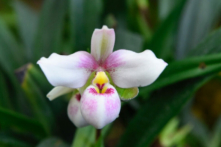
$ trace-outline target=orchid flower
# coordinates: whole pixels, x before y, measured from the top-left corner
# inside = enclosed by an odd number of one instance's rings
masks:
[[[132,51],[121,49],[114,52],[113,51],[115,40],[115,34],[114,29],[109,29],[105,26],[101,29],[95,29],[92,36],[91,45],[91,54],[84,51],[79,51],[70,55],[59,55],[54,53],[47,58],[43,57],[37,62],[40,66],[50,83],[56,87],[47,95],[51,101],[52,100],[61,95],[69,92],[78,89],[79,93],[75,94],[69,102],[68,111],[68,115],[72,122],[78,127],[82,127],[86,125],[92,125],[98,129],[102,128],[107,124],[115,120],[118,116],[120,111],[121,105],[120,99],[115,86],[122,88],[126,88],[141,87],[149,85],[154,82],[166,67],[167,63],[162,60],[157,58],[152,51],[146,50],[141,53],[136,53]],[[95,73],[93,79],[88,78],[94,73]],[[85,87],[88,80],[90,84]],[[112,81],[114,85],[111,84],[110,80]]]

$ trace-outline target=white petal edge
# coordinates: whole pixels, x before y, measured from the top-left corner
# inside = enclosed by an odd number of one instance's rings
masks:
[[[91,53],[94,57],[99,63],[103,63],[108,56],[113,52],[113,49],[115,41],[115,34],[114,29],[110,29],[106,26],[103,26],[102,29],[95,29],[95,31],[93,33],[91,41]]]
[[[67,111],[69,119],[73,122],[76,127],[83,127],[89,125],[85,119],[83,117],[80,110],[80,102],[76,97],[79,93],[75,95],[74,95],[69,102]]]
[[[59,55],[55,53],[54,53],[48,58],[43,57],[37,62],[40,66],[48,80],[53,86],[61,86],[73,88],[78,88],[83,86],[86,82],[88,78],[92,71],[96,69],[98,67],[97,63],[93,57],[93,56],[88,53],[83,51],[80,51],[70,55]]]
[[[60,86],[56,86],[58,87],[54,87],[47,95],[48,99],[51,101],[60,96],[73,91],[75,90],[72,88]]]
[[[132,51],[122,49],[122,50],[115,51],[115,52],[110,55],[102,66],[108,71],[114,83],[115,84],[120,87],[123,88],[141,87],[146,86],[151,84],[156,80],[166,67],[168,64],[161,59],[156,58],[155,54],[150,50],[146,50],[141,53],[136,53]]]
[[[107,94],[96,94],[91,92],[91,88],[92,89],[95,87],[91,85],[85,91],[82,97],[81,102],[81,111],[83,116],[87,122],[96,128],[99,129],[103,128],[106,125],[114,121],[119,115],[121,104],[120,99],[116,90],[113,86],[111,86],[110,84],[108,88],[113,89],[113,93]]]

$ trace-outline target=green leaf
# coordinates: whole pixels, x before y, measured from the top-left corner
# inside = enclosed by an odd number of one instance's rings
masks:
[[[179,29],[176,49],[177,49],[177,58],[182,58],[186,56],[190,50],[191,50],[210,32],[215,23],[219,21],[219,19],[216,19],[220,16],[221,8],[221,1],[213,0],[195,0],[193,1],[187,1],[183,14],[181,18]]]
[[[43,127],[40,123],[35,120],[29,118],[21,114],[14,112],[13,111],[2,108],[0,108],[0,124],[6,126],[8,126],[12,128],[23,132],[27,132],[31,134],[34,134],[40,137],[44,137],[46,134],[46,133]]]
[[[140,93],[144,96],[149,92],[157,89],[170,84],[186,79],[203,75],[210,73],[215,73],[221,70],[221,54],[213,54],[215,55],[211,55],[196,57],[188,58],[180,61],[176,61],[168,65],[165,70],[155,82],[151,85],[147,87],[140,89]]]
[[[203,41],[202,41],[190,52],[189,52],[188,56],[190,57],[194,57],[204,55],[206,55],[220,53],[221,51],[221,45],[220,41],[221,35],[221,28],[208,35]]]
[[[0,146],[3,147],[31,147],[34,145],[31,145],[26,142],[20,140],[12,136],[2,133],[0,133]]]
[[[216,124],[215,125],[213,132],[213,134],[211,140],[209,144],[210,144],[210,147],[217,147],[221,145],[221,139],[220,141],[221,135],[221,117],[218,118],[220,119],[218,119]]]
[[[12,35],[11,33],[4,22],[3,22],[0,17],[0,63],[4,70],[8,72],[7,73],[12,75],[13,71],[21,65],[24,64],[24,59],[25,59],[23,55],[23,51],[20,47],[18,43]],[[10,58],[10,63],[9,61]]]
[[[53,137],[46,139],[42,141],[39,145],[36,146],[38,147],[69,147],[69,145],[64,142],[60,139]]]
[[[141,52],[142,50],[143,42],[143,38],[138,34],[133,33],[125,29],[122,29],[120,28],[116,30],[116,38],[115,47],[114,45],[115,50],[122,49],[126,49],[131,50],[137,52]]]
[[[175,3],[177,3],[175,7],[172,9],[170,13],[167,17],[158,27],[152,38],[150,43],[148,47],[149,48],[152,50],[153,50],[157,57],[162,58],[168,58],[170,55],[173,48],[173,43],[175,31],[177,28],[178,22],[180,18],[181,13],[186,2],[186,0],[181,0],[177,2]],[[170,3],[169,5],[171,5]]]
[[[95,139],[96,129],[92,126],[87,126],[82,128],[78,128],[76,132],[72,146],[73,147],[102,147],[104,138],[109,130],[111,126],[111,124],[107,125],[101,130],[101,135],[96,143]]]
[[[47,103],[47,101],[46,96],[43,95],[31,76],[30,72],[33,66],[30,64],[29,64],[22,67],[16,71],[16,74],[21,84],[21,86],[24,91],[26,95],[27,100],[31,107],[32,111],[33,114],[44,127],[44,128],[48,135],[51,133],[51,130],[54,124],[54,117],[52,112],[51,109]]]
[[[35,35],[37,27],[38,21],[38,17],[37,12],[36,12],[32,9],[29,7],[24,3],[20,1],[14,1],[14,5],[13,5],[17,16],[19,31],[19,35],[20,35],[25,47],[26,52],[26,56],[29,60],[29,61],[31,60],[33,56],[33,52],[32,52],[34,40]]]
[[[92,126],[85,126],[87,127],[79,128],[77,130],[75,136],[74,141],[72,145],[72,147],[92,147],[94,145],[95,141],[95,137],[96,129]]]
[[[182,108],[186,103],[192,96],[195,91],[203,84],[210,79],[210,77],[208,78],[204,78],[202,81],[202,78],[193,80],[194,79],[191,79],[182,83],[179,83],[170,87],[168,87],[151,96],[151,98],[147,100],[145,104],[139,109],[137,114],[132,120],[127,127],[127,129],[121,139],[119,143],[118,147],[135,147],[133,146],[140,147],[145,147],[150,145],[161,130],[164,126],[170,119],[171,118],[178,114]]]
[[[8,91],[7,84],[4,78],[6,78],[2,75],[4,74],[0,74],[0,107],[5,108],[12,108],[11,105],[11,101],[10,103]],[[0,72],[1,73],[2,73],[1,69]]]
[[[100,0],[95,0],[91,1],[85,0],[70,0],[70,10],[71,30],[71,36],[70,41],[75,51],[80,50],[85,50],[88,48],[90,48],[91,38],[93,32],[95,28],[98,28],[98,23],[101,15],[102,9],[102,1]]]
[[[62,43],[62,39],[63,35],[62,35],[64,20],[65,15],[67,11],[68,0],[45,0],[43,6],[40,16],[39,21],[37,32],[34,45],[33,55],[35,55],[32,61],[35,62],[41,58],[39,57],[45,56],[49,56],[51,53],[56,52],[60,52],[62,48],[61,49]]]

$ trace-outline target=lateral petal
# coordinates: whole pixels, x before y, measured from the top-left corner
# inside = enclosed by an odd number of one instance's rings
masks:
[[[75,95],[74,95],[69,102],[68,107],[68,116],[70,120],[74,123],[76,127],[83,127],[89,125],[85,119],[83,117],[80,110],[80,97],[79,99],[80,94],[79,93]]]
[[[113,49],[115,41],[115,34],[114,29],[108,29],[107,26],[103,26],[102,29],[95,29],[95,31],[93,33],[91,41],[91,53],[94,57],[98,63],[103,63],[108,56],[113,52]]]
[[[72,88],[60,86],[56,86],[58,87],[54,87],[47,95],[48,99],[51,100],[51,101],[60,96],[70,92],[75,90]]]
[[[86,82],[88,78],[92,71],[96,69],[98,67],[97,63],[93,57],[93,56],[88,53],[83,51],[80,51],[70,55],[59,55],[55,53],[54,53],[48,58],[43,57],[37,62],[40,66],[48,80],[53,86],[61,86],[73,88],[78,88],[83,86]]]
[[[106,125],[110,123],[116,119],[119,115],[121,104],[120,99],[116,90],[113,86],[109,85],[107,90],[106,93],[97,93],[94,86],[90,85],[85,91],[82,97],[81,102],[81,111],[83,116],[87,122],[96,128],[99,129],[103,128]]]
[[[150,50],[146,50],[141,53],[136,53],[132,51],[122,49],[114,52],[108,57],[103,65],[102,65],[110,75],[114,83],[115,84],[120,87],[123,88],[141,87],[149,85],[155,81],[159,76],[168,64],[161,59],[156,58],[155,54]]]

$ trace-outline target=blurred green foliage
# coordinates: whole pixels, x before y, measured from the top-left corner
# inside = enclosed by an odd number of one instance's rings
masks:
[[[212,125],[207,123],[206,117],[199,117],[193,110],[197,110],[197,114],[204,112],[204,96],[200,95],[198,89],[207,84],[212,89],[220,90],[212,81],[221,83],[219,73],[221,69],[221,0],[108,0],[35,0],[31,1],[25,0],[0,0],[0,147],[29,147],[33,146],[44,147],[95,147],[110,146],[126,147],[168,146],[213,147],[221,147],[221,116],[220,111],[216,113],[215,121]],[[67,116],[67,104],[71,94],[50,102],[45,96],[52,87],[48,82],[36,63],[42,56],[48,57],[51,53],[68,54],[81,50],[90,51],[91,36],[95,28],[101,28],[103,24],[115,29],[116,35],[115,49],[127,49],[139,52],[151,48],[158,58],[163,58],[169,65],[156,82],[149,86],[140,88],[140,92],[136,99],[123,103],[120,116],[113,124],[103,128],[101,137],[95,142],[95,129],[91,127],[76,129]],[[205,94],[212,100],[215,96],[218,106],[215,107],[221,107],[221,97],[204,88]],[[127,99],[127,92],[118,89],[123,99]],[[174,116],[178,117],[167,125],[166,125]],[[165,130],[173,128],[171,132],[165,134]],[[213,104],[206,109],[213,111]],[[136,95],[138,90],[136,88],[132,95]],[[187,129],[183,125],[192,126]]]

